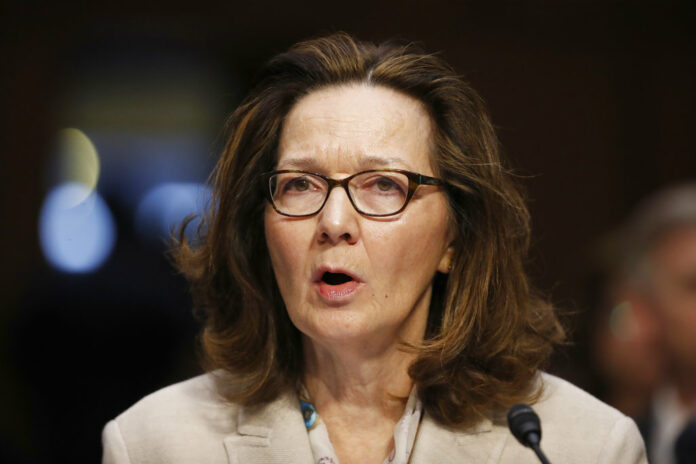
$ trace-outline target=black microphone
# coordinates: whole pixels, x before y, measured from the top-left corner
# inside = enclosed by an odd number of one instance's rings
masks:
[[[520,403],[511,407],[507,415],[508,425],[511,432],[521,444],[534,450],[540,461],[544,464],[550,464],[540,447],[541,435],[541,427],[539,418],[532,408],[526,404]]]

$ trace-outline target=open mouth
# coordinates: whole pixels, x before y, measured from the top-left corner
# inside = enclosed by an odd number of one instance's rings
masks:
[[[354,280],[352,277],[344,273],[333,273],[326,271],[322,276],[321,281],[329,285],[340,285]]]
[[[348,271],[344,272],[339,268],[335,268],[331,272],[328,267],[318,268],[313,278],[317,286],[316,288],[323,301],[329,305],[341,305],[346,304],[353,300],[355,294],[363,284],[359,277],[349,274]]]

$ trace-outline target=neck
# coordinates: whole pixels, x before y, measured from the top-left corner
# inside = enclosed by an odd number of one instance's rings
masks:
[[[405,352],[397,346],[389,346],[385,350],[367,355],[351,347],[344,349],[328,349],[305,340],[305,369],[304,382],[314,406],[323,413],[330,413],[338,409],[355,414],[368,410],[396,422],[402,415],[405,402],[414,384],[407,373],[409,365],[415,358],[415,354]]]

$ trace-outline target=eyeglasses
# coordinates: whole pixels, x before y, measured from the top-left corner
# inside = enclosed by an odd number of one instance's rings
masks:
[[[292,217],[303,217],[315,215],[322,209],[327,200],[332,189],[339,186],[344,188],[351,203],[357,212],[366,216],[379,217],[395,215],[404,210],[417,188],[421,185],[443,186],[443,180],[408,171],[396,169],[375,169],[360,172],[339,180],[330,178],[321,174],[298,170],[277,170],[263,175],[268,199],[279,214]]]

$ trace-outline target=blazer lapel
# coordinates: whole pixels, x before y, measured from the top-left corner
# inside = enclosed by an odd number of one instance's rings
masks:
[[[294,392],[287,391],[276,400],[267,404],[252,408],[242,407],[239,412],[236,433],[228,436],[224,440],[224,445],[230,464],[247,464],[252,463],[275,464],[313,464],[313,458],[308,437],[302,416],[298,400]]]
[[[492,424],[490,420],[485,420],[466,430],[455,430],[436,423],[429,415],[425,414],[416,439],[412,456],[410,462],[417,464],[435,463],[442,464],[481,463],[491,464],[499,462],[508,434],[504,428]]]

